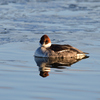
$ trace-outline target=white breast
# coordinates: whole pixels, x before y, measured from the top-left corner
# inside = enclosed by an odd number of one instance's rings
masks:
[[[36,51],[34,56],[39,57],[47,57],[48,52],[49,52],[46,48],[42,47],[39,47]]]

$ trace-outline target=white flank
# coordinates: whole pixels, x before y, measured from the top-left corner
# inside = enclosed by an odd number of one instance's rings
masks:
[[[69,51],[67,50],[60,50],[62,51],[58,51],[60,52]]]
[[[77,54],[77,59],[81,59],[85,57],[85,54]]]

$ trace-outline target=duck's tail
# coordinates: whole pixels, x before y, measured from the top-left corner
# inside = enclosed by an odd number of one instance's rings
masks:
[[[82,52],[85,54],[89,54],[90,53]]]
[[[77,59],[83,59],[88,58],[90,57],[85,54],[90,54],[85,52],[84,52],[80,54],[77,54]]]

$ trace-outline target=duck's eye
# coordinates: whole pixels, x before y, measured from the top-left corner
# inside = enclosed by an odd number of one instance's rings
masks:
[[[46,45],[48,42],[48,40],[46,40],[45,43]]]

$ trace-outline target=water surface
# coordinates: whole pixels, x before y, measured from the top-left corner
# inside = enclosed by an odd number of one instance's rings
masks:
[[[0,99],[3,100],[60,100],[62,99],[65,100],[67,99],[70,100],[99,100],[100,98],[100,60],[99,62],[100,56],[100,1],[98,0],[42,0],[0,0],[0,57]],[[59,66],[59,68],[50,68],[49,76],[44,78],[40,76],[39,68],[36,63],[33,56],[35,51],[39,45],[38,43],[40,38],[43,34],[47,34],[51,39],[52,43],[69,44],[80,49],[85,52],[88,52],[90,57],[88,59],[84,59],[70,66]]]

